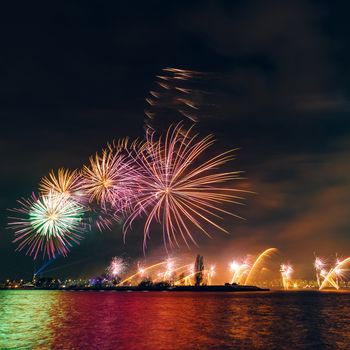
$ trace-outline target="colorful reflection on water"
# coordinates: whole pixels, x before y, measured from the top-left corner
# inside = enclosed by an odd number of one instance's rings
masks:
[[[49,348],[53,338],[53,331],[50,324],[52,317],[52,313],[56,308],[57,303],[59,299],[59,292],[33,291],[0,291],[0,349],[17,349],[21,348],[26,349],[31,347],[44,348]]]
[[[129,349],[268,349],[350,349],[350,293],[322,293],[312,292],[270,293],[191,293],[161,292],[70,292],[48,291],[0,291],[0,349]]]

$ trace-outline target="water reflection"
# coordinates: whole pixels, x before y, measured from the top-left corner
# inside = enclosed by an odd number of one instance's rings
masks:
[[[265,293],[261,294],[217,293],[207,293],[135,292],[131,293],[111,292],[63,292],[29,291],[0,291],[0,348],[79,349],[228,349],[347,349],[350,342],[350,293]]]
[[[50,327],[51,313],[56,307],[59,292],[37,291],[0,291],[0,349],[12,349],[51,348],[53,336],[53,332]]]

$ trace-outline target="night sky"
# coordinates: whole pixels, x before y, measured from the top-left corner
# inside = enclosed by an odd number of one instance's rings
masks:
[[[214,133],[218,140],[217,151],[238,147],[237,160],[232,163],[233,170],[245,170],[246,185],[257,194],[247,195],[246,206],[234,209],[248,221],[230,219],[225,224],[231,235],[216,234],[212,240],[196,235],[200,248],[187,249],[184,245],[173,254],[195,255],[200,252],[210,261],[216,261],[224,270],[232,257],[254,254],[265,248],[278,247],[282,258],[295,266],[295,277],[310,277],[314,252],[324,257],[350,256],[350,140],[350,43],[349,8],[342,2],[277,0],[273,1],[146,1],[104,1],[94,5],[69,2],[55,6],[49,2],[37,6],[28,2],[1,9],[1,16],[0,143],[1,156],[0,207],[0,278],[28,278],[42,263],[15,251],[12,232],[7,229],[8,208],[16,207],[16,200],[37,191],[39,180],[51,170],[60,167],[79,168],[109,141],[125,136],[143,137],[145,98],[154,86],[155,77],[167,66],[216,74],[210,87],[215,93],[216,107],[211,115],[203,117],[198,127],[202,134]],[[142,223],[127,235],[125,245],[120,228],[116,226],[112,232],[90,232],[79,248],[75,248],[67,259],[60,258],[51,265],[48,274],[86,276],[101,273],[112,256],[121,255],[132,261],[144,258],[142,250]],[[155,227],[146,256],[148,260],[164,257],[161,235]]]

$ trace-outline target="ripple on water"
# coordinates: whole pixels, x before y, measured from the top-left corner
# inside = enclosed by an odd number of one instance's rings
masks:
[[[120,350],[161,349],[350,349],[350,293],[320,293],[316,292],[268,293],[211,293],[171,292],[165,293],[153,292],[145,293],[83,292],[79,293],[54,291],[21,291],[0,291],[0,349],[116,349]]]

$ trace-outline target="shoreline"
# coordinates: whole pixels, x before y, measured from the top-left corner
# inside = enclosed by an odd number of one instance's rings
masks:
[[[150,287],[142,286],[143,287],[137,286],[101,287],[102,288],[90,287],[77,287],[55,288],[40,288],[36,287],[32,288],[0,288],[0,290],[50,290],[73,291],[121,291],[119,292],[156,291],[187,292],[253,292],[259,292],[270,291],[270,289],[265,288],[261,288],[254,286],[234,286],[215,285],[211,286],[166,286],[162,287],[156,286],[157,287],[148,286]]]

